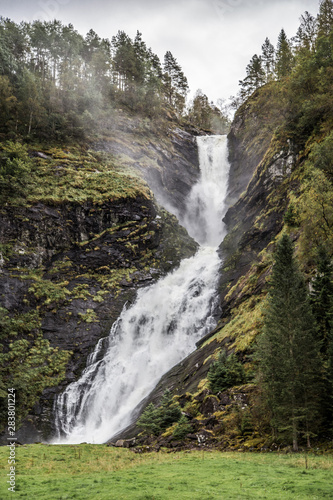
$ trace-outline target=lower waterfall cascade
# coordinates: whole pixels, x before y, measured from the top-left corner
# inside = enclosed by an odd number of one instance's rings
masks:
[[[135,302],[129,306],[125,306],[117,321],[113,324],[109,336],[99,341],[94,351],[88,358],[86,368],[79,380],[70,384],[56,399],[54,405],[55,422],[57,434],[53,443],[76,444],[83,442],[94,443],[104,443],[129,425],[134,419],[134,411],[141,401],[149,395],[164,374],[194,351],[196,342],[216,326],[214,315],[218,302],[217,287],[221,262],[216,249],[225,235],[225,228],[222,220],[226,210],[225,204],[229,171],[227,140],[226,136],[205,136],[197,138],[201,177],[188,196],[186,214],[180,222],[201,246],[193,257],[183,260],[178,268],[148,287],[139,290]]]

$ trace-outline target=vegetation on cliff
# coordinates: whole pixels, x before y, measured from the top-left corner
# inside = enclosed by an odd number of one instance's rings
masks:
[[[0,18],[0,97],[0,133],[12,138],[18,135],[58,140],[81,139],[111,127],[116,118],[114,111],[120,107],[132,113],[140,113],[141,117],[150,119],[164,115],[170,118],[184,115],[187,94],[189,90],[187,79],[179,63],[169,50],[165,53],[163,64],[142,39],[142,35],[138,30],[133,40],[122,30],[110,39],[102,39],[92,28],[84,37],[76,31],[72,24],[64,25],[60,21],[44,22],[38,21],[16,24],[9,19]],[[227,120],[219,107],[206,103],[198,107],[209,111],[214,120],[205,120],[205,125],[214,126]],[[190,112],[192,122],[200,119]]]

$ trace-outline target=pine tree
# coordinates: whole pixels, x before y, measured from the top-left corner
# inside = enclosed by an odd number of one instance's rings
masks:
[[[222,391],[234,386],[244,383],[246,379],[244,368],[242,364],[234,353],[227,356],[226,350],[222,350],[217,361],[212,364],[207,375],[212,392],[215,393]]]
[[[264,85],[266,80],[265,76],[265,72],[263,68],[261,55],[260,57],[256,53],[252,58],[250,62],[247,66],[246,71],[247,75],[244,80],[240,81],[241,91],[240,91],[242,99],[245,99],[251,95],[255,90]]]
[[[275,70],[278,78],[280,79],[285,77],[289,75],[292,69],[293,65],[293,56],[292,52],[291,45],[283,28],[279,35],[278,40],[278,44],[276,54],[276,59]]]
[[[163,75],[164,93],[167,100],[172,107],[180,114],[184,111],[186,96],[188,92],[189,88],[187,79],[177,61],[170,51],[167,51],[164,57],[164,71]]]
[[[269,297],[264,318],[264,331],[259,339],[257,352],[260,370],[262,388],[271,412],[271,423],[273,428],[278,435],[284,435],[293,442],[293,450],[297,451],[300,433],[307,437],[308,446],[310,443],[310,436],[316,429],[316,424],[318,389],[318,378],[317,374],[321,368],[315,323],[311,310],[306,285],[293,255],[293,246],[289,237],[285,234],[277,244],[275,255],[275,263],[273,267]]]
[[[333,288],[332,277],[333,267],[324,247],[321,247],[318,252],[317,274],[312,284],[313,289],[311,293],[311,302],[312,310],[318,326],[321,343],[321,350],[325,357],[327,357],[329,337],[332,325],[333,301]]]
[[[312,49],[315,41],[316,31],[316,19],[307,11],[300,17],[300,25],[297,31],[296,36],[292,39],[295,41],[299,48],[304,48],[308,50]]]
[[[323,417],[325,427],[331,427],[333,433],[333,337],[333,288],[332,277],[333,267],[330,259],[324,247],[321,247],[318,252],[317,273],[312,285],[311,302],[313,313],[317,323],[319,337],[321,345],[321,355],[323,360],[324,376],[323,384],[324,390],[321,405],[321,410]]]
[[[179,421],[182,415],[179,404],[173,400],[170,391],[166,390],[162,398],[161,403],[157,408],[151,403],[150,403],[139,419],[137,423],[147,434],[151,434],[158,435],[173,424]]]
[[[333,0],[322,0],[320,4],[319,13],[317,17],[318,36],[325,36],[329,35],[332,29],[333,25]]]
[[[266,75],[266,81],[270,81],[273,77],[274,72],[275,54],[275,49],[268,38],[266,37],[264,44],[262,46],[262,57],[261,55],[263,67],[265,71]]]

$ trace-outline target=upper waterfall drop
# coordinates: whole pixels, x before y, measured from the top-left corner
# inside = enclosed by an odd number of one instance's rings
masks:
[[[195,343],[215,326],[214,313],[218,299],[216,293],[220,260],[216,250],[224,234],[223,218],[229,168],[227,157],[227,142],[224,136],[198,137],[201,177],[190,193],[187,202],[187,213],[181,222],[201,245],[196,255],[183,261],[178,268],[149,287],[140,289],[134,304],[124,309],[112,328],[108,338],[99,342],[87,362],[87,366],[79,380],[69,385],[55,402],[55,420],[59,443],[78,443],[82,442],[103,443],[129,425],[133,419],[133,412],[137,406],[152,390],[164,374],[188,355],[195,349]],[[106,348],[105,356],[101,358],[102,348]]]
[[[209,136],[197,137],[197,141],[199,154],[200,174],[200,178],[196,185],[192,188],[187,200],[187,208],[185,217],[181,222],[186,228],[188,232],[200,245],[216,247],[220,244],[224,236],[225,228],[222,220],[225,209],[225,201],[227,194],[229,169],[228,160],[227,137],[218,135],[216,136]]]

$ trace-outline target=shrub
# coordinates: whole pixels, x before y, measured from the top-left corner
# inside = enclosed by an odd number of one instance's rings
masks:
[[[178,403],[174,402],[169,391],[166,391],[163,396],[160,406],[156,407],[150,402],[138,421],[138,426],[142,428],[145,433],[152,434],[156,436],[160,434],[174,423],[179,421],[182,414]]]
[[[183,440],[186,436],[188,434],[192,432],[193,430],[191,425],[190,425],[186,416],[182,414],[174,431],[173,434],[174,439],[179,440]]]
[[[245,382],[246,378],[244,368],[243,366],[235,354],[230,354],[229,357],[224,349],[220,354],[218,361],[214,362],[209,369],[208,376],[211,391],[216,394],[216,393]]]

